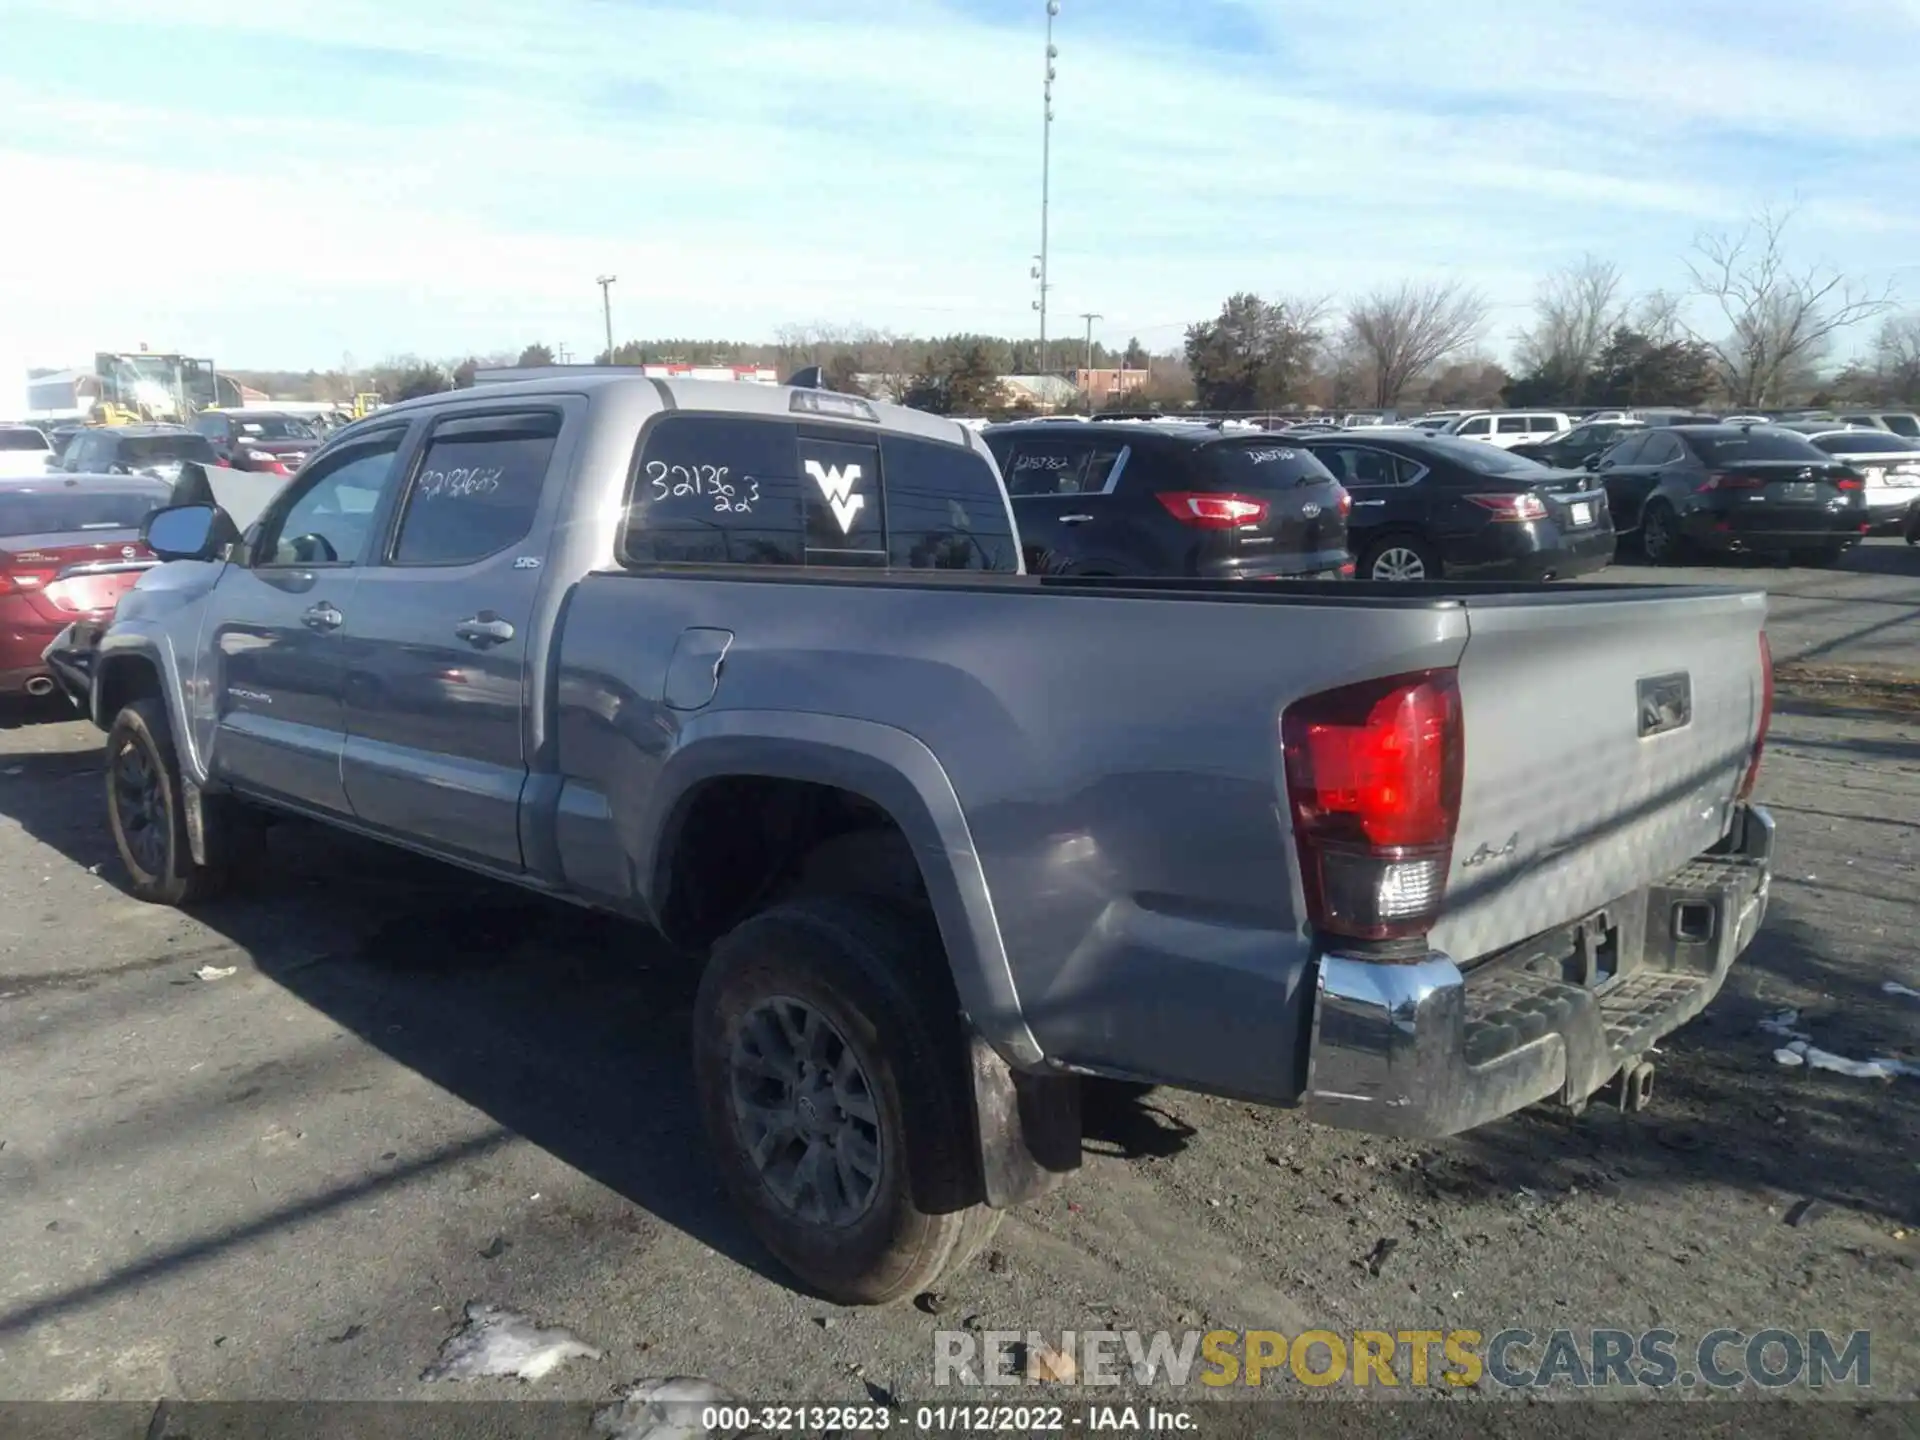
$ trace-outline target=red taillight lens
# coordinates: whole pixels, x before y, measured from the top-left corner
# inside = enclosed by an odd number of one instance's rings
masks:
[[[1349,516],[1353,507],[1352,495],[1342,486],[1338,505],[1338,512],[1343,518]]]
[[[1269,508],[1266,502],[1246,495],[1229,493],[1159,492],[1157,497],[1165,509],[1182,523],[1202,529],[1233,529],[1258,523],[1265,519]]]
[[[1863,478],[1856,475],[1845,474],[1833,477],[1833,483],[1838,490],[1845,491],[1858,491],[1864,488]]]
[[[1457,679],[1452,670],[1434,670],[1365,682],[1306,698],[1287,708],[1281,724],[1288,792],[1310,920],[1317,929],[1358,939],[1394,939],[1425,933],[1440,910],[1458,820],[1465,735]]]
[[[1339,568],[1339,572],[1343,578],[1352,578],[1356,574],[1357,566],[1357,562],[1349,561],[1342,564]]]
[[[1517,494],[1476,494],[1465,496],[1467,500],[1493,513],[1494,520],[1506,522],[1528,522],[1545,519],[1548,513],[1544,502],[1533,493]]]
[[[218,468],[232,468],[228,458],[216,456],[214,463]]]
[[[1767,483],[1764,479],[1747,475],[1740,475],[1727,472],[1710,472],[1702,485],[1698,487],[1699,492],[1763,489]]]
[[[1774,679],[1769,642],[1764,629],[1759,635],[1759,648],[1762,673],[1762,689],[1760,717],[1749,766],[1738,795],[1742,801],[1750,797],[1756,786],[1774,704]]]

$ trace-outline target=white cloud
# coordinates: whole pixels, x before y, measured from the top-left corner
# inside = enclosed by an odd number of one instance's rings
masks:
[[[0,331],[53,363],[142,338],[243,364],[334,363],[341,353],[493,351],[537,338],[598,347],[598,273],[616,273],[617,329],[624,333],[764,336],[786,321],[832,318],[917,330],[1030,328],[1028,259],[1038,242],[1038,20],[993,25],[933,0],[667,3],[313,0],[177,0],[130,25],[122,4],[14,0],[17,24],[70,26],[72,53],[34,45],[31,64],[0,54],[0,191],[44,197],[0,264]],[[1911,252],[1920,200],[1886,159],[1920,141],[1920,114],[1898,103],[1920,28],[1911,0],[1830,0],[1816,28],[1784,0],[1700,0],[1677,11],[1646,0],[1340,4],[1333,0],[1135,0],[1124,15],[1087,3],[1065,6],[1054,153],[1054,307],[1105,310],[1116,339],[1136,330],[1163,346],[1231,289],[1350,291],[1416,274],[1455,273],[1520,308],[1541,271],[1589,249],[1619,256],[1638,284],[1673,283],[1693,233],[1799,192],[1804,243],[1848,269],[1888,273]],[[168,81],[100,90],[102,57]],[[1212,47],[1213,28],[1252,22],[1267,46]],[[221,62],[251,46],[257,66]]]

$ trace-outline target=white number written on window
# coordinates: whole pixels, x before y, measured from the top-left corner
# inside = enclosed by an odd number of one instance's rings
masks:
[[[758,481],[750,476],[743,476],[737,481],[729,478],[729,467],[700,464],[690,465],[670,465],[657,460],[645,463],[646,476],[656,501],[691,498],[711,499],[713,512],[748,514],[759,498]]]

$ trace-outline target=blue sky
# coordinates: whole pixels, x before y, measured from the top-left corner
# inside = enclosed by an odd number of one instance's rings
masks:
[[[365,364],[401,351],[443,356],[566,342],[582,358],[600,345],[599,274],[613,272],[616,333],[768,338],[786,324],[1033,333],[1031,258],[1038,245],[1043,0],[172,0],[143,7],[83,0],[0,0],[0,190],[15,201],[0,270],[0,353],[61,364],[144,341],[246,367]],[[1919,0],[1120,0],[1062,0],[1053,154],[1052,328],[1079,336],[1078,311],[1103,311],[1096,334],[1165,349],[1231,292],[1346,294],[1417,277],[1459,277],[1496,301],[1488,347],[1504,352],[1542,273],[1591,251],[1619,261],[1636,288],[1682,287],[1687,246],[1700,229],[1734,226],[1760,205],[1797,202],[1795,255],[1920,295],[1920,107],[1914,104]]]

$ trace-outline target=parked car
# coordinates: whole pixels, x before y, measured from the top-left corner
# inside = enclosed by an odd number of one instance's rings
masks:
[[[0,477],[45,475],[54,459],[50,438],[41,429],[26,425],[0,425]]]
[[[47,433],[55,461],[63,457],[66,450],[74,438],[89,427],[78,423],[54,425]]]
[[[104,621],[141,572],[155,563],[140,537],[142,522],[170,498],[166,484],[141,477],[67,476],[43,471],[38,477],[0,478],[0,695],[47,695],[55,686],[42,654],[61,632],[76,621]]]
[[[1796,564],[1825,565],[1837,562],[1865,534],[1864,477],[1856,470],[1814,446],[1805,436],[1777,427],[1719,425],[1650,429],[1624,438],[1592,464],[1606,488],[1619,530],[1638,532],[1640,551],[1651,564],[1678,563],[1692,550],[1787,552]]]
[[[1304,437],[1297,442],[1324,462],[1353,498],[1348,537],[1357,558],[1356,576],[1362,580],[1511,579],[1571,579],[1603,569],[1613,559],[1615,539],[1604,490],[1583,472],[1556,471],[1475,441],[1404,430],[1346,437]]]
[[[1766,914],[1774,825],[1752,794],[1771,703],[1762,595],[1726,589],[1558,587],[1552,592],[1026,577],[1008,501],[985,443],[950,420],[837,394],[614,374],[459,390],[394,406],[333,436],[244,536],[216,506],[168,508],[148,524],[163,564],[124,598],[87,668],[89,713],[103,730],[107,821],[136,897],[181,906],[213,894],[273,814],[301,815],[657,927],[705,967],[692,1008],[690,1058],[720,1182],[769,1251],[828,1299],[871,1304],[922,1292],[984,1241],[998,1217],[1079,1165],[1082,1072],[1296,1107],[1323,1123],[1410,1137],[1449,1135],[1549,1097],[1578,1105],[1614,1076],[1638,1106],[1656,1046],[1713,998]]]
[[[1531,460],[1549,468],[1580,469],[1590,459],[1605,451],[1624,434],[1644,427],[1636,418],[1584,422],[1560,434],[1510,447],[1509,453]]]
[[[1047,422],[988,427],[983,435],[1007,482],[1029,569],[1037,573],[1124,576],[1182,576],[1224,579],[1338,578],[1351,565],[1347,537],[1349,498],[1322,464],[1296,443],[1296,435],[1232,434],[1204,424]]]
[[[1920,416],[1910,411],[1855,411],[1837,415],[1837,420],[1844,424],[1869,426],[1909,438],[1920,438]]]
[[[1554,411],[1484,411],[1468,413],[1452,421],[1441,433],[1465,439],[1487,442],[1504,449],[1531,440],[1543,440],[1572,428],[1574,422],[1566,413]]]
[[[310,420],[300,416],[271,411],[207,409],[192,418],[191,429],[208,439],[218,463],[236,469],[290,476],[318,445],[321,437]]]
[[[78,434],[60,457],[59,468],[68,473],[149,475],[170,482],[178,478],[184,461],[214,464],[218,460],[206,438],[182,426],[159,424],[88,427]]]
[[[1818,431],[1806,436],[1817,449],[1850,465],[1862,475],[1868,535],[1902,534],[1908,514],[1920,503],[1920,438],[1909,438],[1890,431],[1856,426]]]

